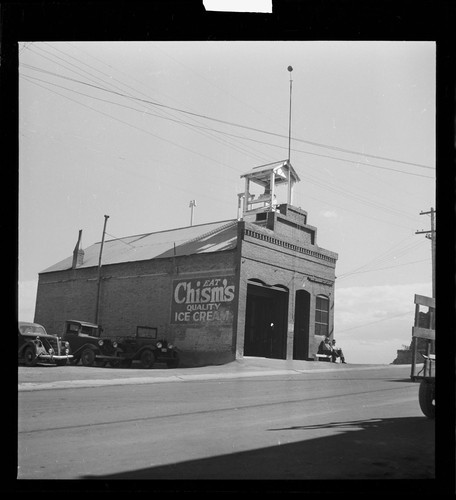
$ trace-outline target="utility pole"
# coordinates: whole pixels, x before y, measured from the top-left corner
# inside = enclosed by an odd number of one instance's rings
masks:
[[[99,325],[99,307],[101,287],[101,273],[102,259],[102,255],[104,243],[106,229],[107,221],[109,217],[108,215],[104,215],[104,224],[103,228],[102,239],[100,249],[98,267],[98,284],[96,301],[95,320],[95,324]]]
[[[435,218],[436,210],[431,207],[430,211],[420,212],[420,215],[426,215],[431,214],[431,229],[429,230],[416,231],[415,234],[425,234],[425,237],[431,240],[432,269],[432,297],[435,298],[435,257],[436,237],[435,222]]]
[[[191,212],[190,225],[191,226],[193,225],[193,221],[194,207],[198,206],[196,204],[196,200],[191,200],[189,206],[191,208]]]

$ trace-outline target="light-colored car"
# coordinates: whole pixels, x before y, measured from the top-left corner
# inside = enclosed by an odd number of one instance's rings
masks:
[[[63,366],[67,364],[73,357],[70,353],[70,346],[68,342],[62,341],[59,337],[48,334],[42,325],[35,323],[18,321],[18,360],[19,364],[23,363],[27,366],[34,366],[38,364],[49,364]]]

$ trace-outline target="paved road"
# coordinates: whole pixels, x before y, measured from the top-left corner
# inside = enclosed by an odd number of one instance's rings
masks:
[[[241,366],[215,367],[187,371],[159,370],[145,371],[88,369],[71,366],[76,376],[66,372],[67,380],[61,380],[62,367],[35,374],[39,382],[26,382],[30,369],[20,370],[18,457],[18,479],[27,479],[370,479],[422,479],[434,477],[434,422],[423,416],[418,405],[418,384],[409,381],[409,366],[358,367],[341,365],[324,368],[317,362],[290,366],[285,362],[275,364],[259,362]]]

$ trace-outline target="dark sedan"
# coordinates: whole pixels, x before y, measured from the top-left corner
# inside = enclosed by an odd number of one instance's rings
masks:
[[[44,327],[40,324],[20,321],[18,324],[18,360],[19,364],[23,363],[27,366],[34,366],[38,364],[47,364],[63,366],[67,364],[73,357],[70,353],[70,347],[68,343],[63,341],[58,337],[47,333]]]

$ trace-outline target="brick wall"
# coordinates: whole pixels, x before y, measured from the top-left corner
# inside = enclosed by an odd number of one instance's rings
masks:
[[[105,336],[124,336],[135,335],[137,326],[146,326],[158,328],[158,337],[163,337],[176,344],[181,351],[182,366],[222,362],[234,360],[233,335],[233,322],[228,324],[206,323],[182,325],[171,324],[170,320],[173,279],[189,280],[196,277],[205,278],[234,275],[236,266],[236,251],[178,257],[174,259],[159,259],[102,266],[102,275],[99,313],[99,322],[103,327]],[[97,291],[97,277],[98,269],[93,267],[43,274],[39,276],[35,321],[43,325],[52,333],[62,333],[65,320],[72,319],[94,322]]]
[[[237,326],[237,357],[242,357],[243,353],[247,291],[247,280],[252,279],[258,279],[269,285],[279,285],[289,290],[287,345],[286,359],[292,359],[293,353],[294,322],[295,318],[295,299],[296,291],[303,288],[310,293],[309,351],[307,354],[309,358],[313,358],[323,337],[314,335],[315,327],[315,314],[316,296],[320,294],[327,296],[330,300],[329,323],[329,331],[332,332],[334,319],[334,294],[335,262],[336,254],[324,250],[317,247],[308,247],[324,253],[329,258],[334,258],[334,262],[303,254],[259,238],[245,235],[241,245],[241,264],[239,294],[239,304]],[[277,236],[276,232],[262,230],[266,234]],[[244,227],[256,230],[255,226],[247,223]],[[322,278],[321,282],[315,281],[317,277]],[[309,280],[307,276],[312,276],[314,280]]]
[[[316,295],[321,294],[330,298],[330,310],[329,331],[333,330],[334,304],[334,277],[337,254],[307,243],[307,237],[297,242],[288,226],[283,225],[282,230],[272,231],[254,224],[238,222],[238,244],[235,250],[102,266],[99,323],[103,326],[105,334],[111,336],[135,335],[137,325],[158,328],[158,336],[175,343],[180,351],[183,366],[226,363],[243,356],[247,289],[248,279],[255,279],[271,285],[280,285],[289,291],[286,342],[286,359],[292,359],[296,292],[304,286],[310,297],[309,346],[308,357],[312,359],[322,338],[314,336]],[[65,320],[72,319],[94,322],[98,283],[96,266],[42,274],[39,278],[35,317],[35,321],[44,325],[50,333],[61,334]],[[210,278],[229,278],[234,285],[234,299],[230,305],[230,321],[174,322],[170,319],[175,280],[182,280],[195,286],[196,280],[203,281]],[[245,234],[246,227],[256,233]],[[264,233],[258,237],[258,231]]]

